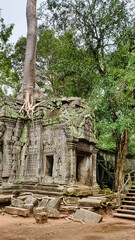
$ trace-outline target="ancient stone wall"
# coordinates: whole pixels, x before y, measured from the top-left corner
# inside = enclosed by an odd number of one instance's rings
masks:
[[[79,98],[63,98],[48,100],[41,102],[35,111],[32,117],[32,120],[24,116],[19,114],[19,110],[23,102],[21,102],[11,98],[1,96],[0,99],[0,178],[3,182],[12,183],[18,181],[22,182],[31,181],[42,184],[49,183],[60,183],[65,184],[74,183],[78,180],[81,184],[85,184],[91,186],[96,182],[96,149],[94,129],[94,117],[90,106],[84,101]]]

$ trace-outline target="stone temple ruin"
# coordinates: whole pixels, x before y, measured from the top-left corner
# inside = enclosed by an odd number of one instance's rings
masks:
[[[18,190],[25,188],[25,190],[42,190],[44,186],[56,185],[63,186],[67,186],[70,184],[75,184],[78,182],[83,185],[92,186],[96,183],[96,147],[94,129],[94,119],[91,107],[83,100],[79,98],[60,98],[43,101],[35,110],[32,120],[20,115],[19,111],[22,105],[21,101],[8,97],[0,96],[0,180],[3,191],[10,191],[14,189]]]

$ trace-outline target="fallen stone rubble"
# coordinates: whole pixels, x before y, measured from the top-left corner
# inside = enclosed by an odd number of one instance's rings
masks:
[[[59,197],[52,197],[44,196],[26,192],[27,193],[22,193],[17,196],[13,195],[9,196],[0,196],[1,201],[2,203],[4,198],[7,205],[7,198],[9,203],[9,201],[11,201],[11,205],[4,208],[0,210],[1,215],[2,214],[6,213],[11,214],[14,216],[21,216],[25,217],[34,216],[36,223],[43,223],[47,222],[48,218],[53,218],[58,219],[63,217],[69,221],[76,221],[84,223],[87,222],[93,222],[97,223],[101,221],[102,220],[102,216],[100,214],[93,212],[98,209],[102,209],[108,206],[112,208],[112,209],[117,207],[117,196],[113,195],[93,197],[87,196],[89,197],[81,197],[83,198],[67,196]]]

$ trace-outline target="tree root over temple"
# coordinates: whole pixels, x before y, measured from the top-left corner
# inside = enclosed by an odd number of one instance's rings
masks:
[[[43,101],[40,102],[36,104],[34,104],[34,98],[32,94],[31,96],[29,90],[28,92],[27,90],[25,99],[24,103],[21,108],[19,112],[20,113],[25,113],[25,115],[29,117],[29,118],[33,120],[33,114],[36,107],[40,105]]]

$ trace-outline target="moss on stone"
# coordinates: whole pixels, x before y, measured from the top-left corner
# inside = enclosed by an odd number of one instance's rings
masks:
[[[21,152],[20,158],[21,162],[23,162],[25,158],[26,146],[26,144],[25,144],[22,149]]]
[[[18,118],[19,116],[19,115],[12,107],[10,110],[10,116],[13,118]]]
[[[25,178],[24,177],[20,177],[16,180],[16,184],[24,183],[25,182]]]
[[[21,143],[25,143],[27,140],[27,124],[24,124],[22,132],[20,139],[20,141]]]

